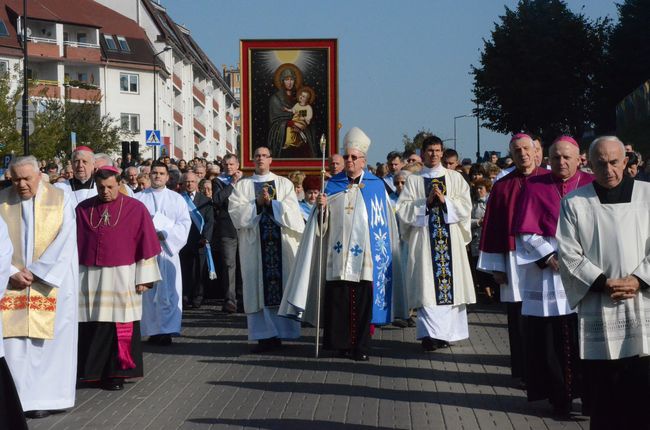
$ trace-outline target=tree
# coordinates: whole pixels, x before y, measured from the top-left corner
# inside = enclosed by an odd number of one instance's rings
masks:
[[[12,82],[21,82],[18,69],[4,73],[0,73],[0,154],[13,152],[17,154],[22,154],[22,140],[21,135],[16,129],[16,107],[22,95],[22,85],[18,85],[16,88],[12,88]]]
[[[481,107],[478,115],[488,129],[503,133],[510,133],[523,130],[540,135],[547,141],[562,133],[567,133],[580,137],[584,131],[593,127],[594,105],[595,94],[599,87],[598,72],[603,69],[603,51],[609,26],[608,20],[589,21],[584,15],[573,13],[562,0],[520,0],[515,10],[507,9],[491,33],[491,40],[485,40],[479,67],[471,67],[474,78],[474,94]]]
[[[428,129],[420,128],[416,134],[413,138],[410,138],[405,132],[402,139],[405,151],[415,151],[420,149],[423,139],[434,134]]]

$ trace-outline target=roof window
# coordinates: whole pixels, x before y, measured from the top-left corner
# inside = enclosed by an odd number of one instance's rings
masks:
[[[130,48],[125,37],[123,36],[116,36],[117,41],[121,50],[128,52],[130,51]]]
[[[108,51],[109,50],[117,50],[117,46],[115,41],[112,35],[104,34],[104,39],[106,43]]]
[[[3,20],[0,20],[0,37],[8,37],[9,35],[6,25]]]

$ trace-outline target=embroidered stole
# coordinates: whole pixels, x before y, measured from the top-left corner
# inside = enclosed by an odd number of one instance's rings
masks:
[[[263,280],[264,302],[265,307],[279,306],[282,299],[282,258],[281,227],[273,218],[272,208],[265,208],[262,210],[259,224]],[[277,189],[274,180],[269,181],[254,182],[255,196],[257,196],[262,192],[263,188],[267,188],[268,192],[273,200],[277,200]]]
[[[3,332],[3,337],[26,337],[38,339],[53,339],[57,296],[57,288],[48,286],[35,280],[29,288],[18,290],[8,288],[4,297],[0,302],[0,311],[2,312]],[[34,202],[34,245],[32,261],[37,261],[57,236],[63,223],[64,193],[50,185],[45,183],[41,183]],[[20,270],[24,268],[23,254],[24,232],[22,232],[22,210],[21,199],[12,187],[0,192],[0,213],[8,227],[9,237],[12,243],[14,250],[11,263]]]
[[[451,256],[451,246],[449,226],[444,220],[443,210],[441,206],[435,206],[430,209],[428,222],[430,239],[430,248],[434,278],[434,283],[436,302],[437,305],[453,305],[453,282]],[[436,178],[423,178],[425,182],[425,196],[429,196],[433,187],[437,187],[445,196],[447,190],[444,176]]]

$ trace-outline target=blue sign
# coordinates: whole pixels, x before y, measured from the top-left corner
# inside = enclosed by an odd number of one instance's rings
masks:
[[[72,131],[71,131],[70,135],[71,139],[71,144],[74,149],[77,145],[77,136],[76,132]]]
[[[147,146],[160,146],[162,145],[161,136],[160,130],[146,130],[145,133],[145,142]]]

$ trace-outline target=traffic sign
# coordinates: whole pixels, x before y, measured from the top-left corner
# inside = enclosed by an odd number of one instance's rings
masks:
[[[145,142],[147,146],[160,146],[162,145],[161,136],[160,130],[146,130],[145,133]]]
[[[3,166],[5,169],[8,168],[13,156],[12,154],[8,154],[3,156]]]
[[[35,129],[34,122],[33,118],[29,118],[28,121],[28,133],[29,135],[33,134],[33,133]],[[22,126],[23,128],[22,122],[22,118],[17,117],[16,120],[16,130],[20,133],[22,134]]]
[[[21,119],[23,115],[23,104],[21,99],[16,105],[16,118],[17,118]],[[35,114],[35,108],[33,104],[32,103],[28,103],[28,117],[29,119],[33,119]]]

